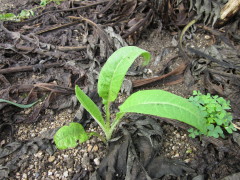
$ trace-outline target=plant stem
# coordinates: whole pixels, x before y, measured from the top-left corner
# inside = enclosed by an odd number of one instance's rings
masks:
[[[195,19],[191,21],[184,27],[184,29],[182,31],[179,39],[179,43],[181,50],[183,50],[182,41],[183,41],[183,37],[187,30],[198,21]]]
[[[110,136],[111,139],[111,136],[114,130],[119,123],[122,118],[125,114],[126,113],[117,113],[117,115],[113,122],[112,121],[111,127],[109,132]]]
[[[107,141],[111,138],[112,132],[111,134],[111,130],[110,127],[111,129],[110,124],[110,102],[107,102],[105,105],[106,120],[105,123],[106,127],[105,128],[105,134]]]
[[[105,105],[106,119],[106,125],[107,129],[110,129],[110,103],[109,102]]]
[[[99,140],[100,138],[102,142],[103,141],[106,145],[107,142],[105,138],[101,135],[99,133],[93,132],[88,132],[88,134],[91,138],[91,136],[95,136],[99,138]]]

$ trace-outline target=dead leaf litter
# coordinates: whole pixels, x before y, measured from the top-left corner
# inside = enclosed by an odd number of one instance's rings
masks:
[[[174,120],[149,116],[130,115],[125,117],[107,146],[95,137],[80,145],[75,148],[61,151],[57,150],[53,142],[53,136],[57,129],[72,122],[80,122],[88,130],[103,133],[91,117],[78,103],[74,93],[74,85],[79,85],[92,99],[102,109],[101,100],[97,95],[96,88],[98,74],[106,59],[118,48],[128,45],[135,45],[148,51],[152,54],[152,60],[147,67],[142,68],[140,64],[141,58],[132,66],[128,72],[118,99],[113,105],[112,111],[116,111],[118,107],[130,93],[143,89],[162,89],[187,98],[191,95],[193,90],[217,94],[231,101],[235,125],[239,127],[240,84],[239,47],[239,14],[231,14],[233,22],[224,26],[225,21],[217,18],[226,2],[221,0],[215,1],[145,1],[65,1],[58,5],[53,2],[49,3],[44,9],[37,10],[35,16],[21,22],[0,22],[0,82],[0,98],[26,104],[39,100],[38,104],[31,108],[24,110],[0,103],[0,179],[74,179],[149,179],[153,178],[166,179],[215,179],[238,178],[240,169],[239,138],[239,131],[234,132],[225,139],[206,137],[193,139],[188,137],[188,125]],[[17,13],[21,10],[36,7],[36,2],[25,0],[20,2],[0,0],[2,6],[0,11]],[[202,23],[197,23],[187,30],[180,41],[180,32],[194,17]],[[215,28],[221,25],[221,29]]]

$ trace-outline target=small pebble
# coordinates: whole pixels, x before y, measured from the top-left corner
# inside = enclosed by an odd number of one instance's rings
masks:
[[[206,35],[203,37],[207,40],[211,39],[211,36],[207,35]]]
[[[184,162],[189,163],[191,160],[192,159],[185,159]]]
[[[23,172],[22,179],[27,179],[27,175],[28,174],[24,173]]]
[[[36,174],[35,172],[35,177],[38,178],[40,174],[37,172]]]
[[[68,171],[65,171],[63,174],[64,177],[68,177]]]
[[[73,110],[71,109],[66,110],[69,112],[67,113],[71,113],[69,114],[73,113]]]
[[[88,152],[91,152],[93,147],[92,145],[89,145],[87,149]]]
[[[42,153],[44,152],[40,151],[34,155],[35,157],[40,158],[42,157]]]
[[[31,110],[32,109],[27,109],[25,112],[26,115],[30,114]]]
[[[92,150],[92,151],[97,152],[99,149],[97,145],[94,145],[93,149]]]
[[[176,158],[180,156],[179,153],[177,153],[173,156],[175,157],[176,157]]]
[[[4,140],[2,140],[0,144],[1,147],[3,145],[7,142]]]
[[[55,160],[55,156],[51,156],[48,158],[48,162],[53,162]]]
[[[100,162],[99,158],[95,158],[94,161],[94,162],[97,166],[101,163]]]

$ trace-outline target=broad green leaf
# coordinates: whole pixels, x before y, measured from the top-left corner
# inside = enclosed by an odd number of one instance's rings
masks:
[[[104,132],[106,131],[105,128],[105,123],[101,113],[97,106],[77,85],[75,87],[75,93],[77,98],[82,105],[92,116],[103,130]]]
[[[151,56],[150,53],[144,50],[134,46],[127,46],[121,48],[116,51],[110,56],[105,64],[102,69],[99,75],[98,86],[98,92],[99,96],[103,98],[103,104],[106,104],[114,101],[116,98],[118,94],[125,76],[128,70],[134,61],[137,57],[142,56],[145,60],[144,64],[142,65],[147,65],[149,61]]]
[[[25,105],[12,102],[7,100],[1,99],[0,98],[0,103],[3,102],[11,104],[20,108],[29,108],[36,104],[38,101],[35,102],[30,104]]]
[[[125,113],[130,112],[146,114],[158,116],[178,120],[188,124],[198,129],[203,133],[206,134],[206,122],[200,113],[200,112],[196,106],[192,104],[186,99],[171,93],[161,90],[147,90],[143,91],[139,91],[133,94],[129,97],[127,99],[119,108],[121,113]]]
[[[73,148],[77,146],[77,142],[78,140],[81,144],[82,143],[88,140],[89,138],[88,134],[85,131],[82,125],[78,123],[70,123],[69,126],[64,126],[59,129],[54,136],[54,141],[58,149],[62,149]]]

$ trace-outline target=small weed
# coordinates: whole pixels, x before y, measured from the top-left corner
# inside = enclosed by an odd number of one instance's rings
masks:
[[[230,103],[230,102],[225,100],[225,99],[216,95],[212,97],[209,93],[206,95],[201,94],[201,92],[197,91],[193,91],[193,96],[190,97],[189,100],[192,103],[196,106],[197,106],[207,123],[207,136],[211,136],[216,138],[220,137],[219,136],[224,138],[224,131],[222,130],[225,130],[230,134],[237,129],[232,125],[232,118],[233,120],[231,113],[226,110],[231,110]],[[190,137],[194,138],[197,136],[202,134],[200,131],[192,128],[187,131],[190,132]]]
[[[45,7],[45,6],[51,2],[53,2],[57,4],[58,5],[63,1],[65,0],[41,0],[40,4],[37,6],[33,8],[28,10],[26,9],[22,10],[19,14],[16,15],[12,13],[6,13],[0,14],[0,21],[17,21],[17,22],[21,21],[25,19],[27,19],[35,15],[34,11],[37,9]]]
[[[41,6],[45,6],[51,2],[54,2],[58,5],[60,5],[62,1],[65,1],[63,0],[41,0],[40,4]]]

